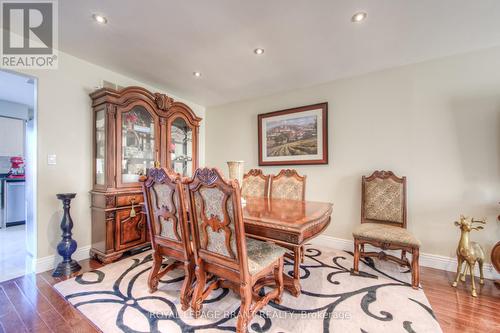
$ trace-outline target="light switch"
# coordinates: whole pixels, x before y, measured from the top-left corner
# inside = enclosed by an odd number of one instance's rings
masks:
[[[56,165],[57,163],[56,155],[54,154],[48,154],[47,157],[47,164],[50,165]]]

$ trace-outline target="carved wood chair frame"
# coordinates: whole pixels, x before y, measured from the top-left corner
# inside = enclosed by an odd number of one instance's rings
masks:
[[[187,217],[183,186],[179,175],[165,168],[153,168],[149,170],[148,177],[141,177],[144,196],[146,213],[153,252],[153,265],[148,278],[148,286],[151,293],[157,290],[159,281],[165,274],[174,269],[182,267],[185,273],[185,277],[180,294],[180,300],[183,311],[189,308],[194,286],[193,284],[195,276],[195,266],[193,253],[190,241],[189,225],[187,221]],[[152,195],[157,195],[152,189],[155,184],[163,184],[168,186],[172,190],[170,199],[172,203],[173,210],[165,206],[159,207],[159,199],[152,201]],[[167,237],[161,236],[161,230],[160,217],[172,223],[172,228],[175,239]],[[164,257],[174,259],[174,262],[164,267],[162,265]],[[175,197],[177,197],[178,208],[176,205]]]
[[[367,177],[363,175],[362,180],[361,213],[361,223],[375,223],[389,225],[406,229],[407,225],[406,177],[398,177],[391,171],[379,171],[377,170]],[[382,260],[389,260],[410,268],[412,273],[412,288],[418,288],[419,284],[419,266],[418,262],[419,256],[419,247],[401,245],[362,238],[354,237],[354,262],[353,273],[358,275],[359,269],[359,262],[360,258],[372,257],[376,257]],[[376,179],[381,179],[383,180],[390,179],[402,185],[402,193],[403,197],[402,206],[402,223],[396,222],[370,219],[366,217],[365,207],[366,195],[366,184]],[[385,253],[384,250],[401,250],[401,258]],[[365,252],[365,243],[383,250],[378,252],[373,251]],[[406,255],[407,252],[412,254],[412,259],[411,264]]]
[[[244,174],[243,178],[243,182],[244,182],[246,178],[251,177],[258,177],[265,181],[264,196],[266,198],[270,197],[269,196],[270,181],[271,175],[264,175],[262,170],[260,169],[252,169],[248,171],[248,172]],[[243,183],[242,185],[243,188]]]
[[[184,182],[187,189],[192,214],[191,227],[194,254],[196,263],[196,276],[197,280],[191,305],[195,318],[201,314],[202,304],[212,291],[222,287],[231,289],[241,297],[241,306],[237,321],[237,332],[245,332],[248,324],[256,313],[270,301],[280,302],[283,289],[283,256],[271,263],[261,271],[253,275],[249,273],[244,224],[241,206],[241,197],[238,182],[233,180],[225,181],[217,169],[203,168],[196,170],[192,178]],[[222,211],[224,215],[224,221],[220,221],[216,216],[206,217],[204,206],[202,203],[200,215],[202,221],[198,221],[199,216],[196,207],[196,195],[203,188],[216,188],[224,193]],[[229,257],[207,249],[208,237],[207,230],[208,226],[215,232],[223,230],[225,234],[225,244]],[[258,295],[259,290],[254,288],[258,281],[270,275],[274,275],[274,281],[277,287],[263,296]],[[233,211],[234,235],[229,228],[229,212],[227,208],[227,201],[232,199]],[[231,237],[235,237],[237,254],[230,250]],[[207,281],[210,276],[215,277],[207,285]]]

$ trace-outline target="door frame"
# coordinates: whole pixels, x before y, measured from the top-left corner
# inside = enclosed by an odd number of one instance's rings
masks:
[[[25,191],[26,205],[26,246],[28,254],[31,256],[31,263],[26,262],[32,272],[36,272],[37,247],[38,243],[37,212],[37,178],[38,160],[37,156],[38,146],[38,122],[37,118],[38,110],[38,78],[34,76],[16,71],[4,69],[0,69],[2,71],[26,78],[28,80],[32,80],[33,84],[33,89],[34,99],[33,108],[28,110],[28,115],[27,120],[21,117],[17,118],[25,120],[24,133],[24,154],[25,164],[30,167],[25,168],[25,183],[26,187]]]

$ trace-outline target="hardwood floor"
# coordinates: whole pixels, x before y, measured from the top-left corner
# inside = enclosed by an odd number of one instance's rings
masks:
[[[81,313],[64,300],[51,286],[62,279],[51,277],[51,271],[34,275],[28,275],[8,281],[0,283],[0,332],[100,332]],[[478,290],[479,298],[473,298],[470,294],[468,289],[469,283],[465,284],[461,283],[456,289],[449,286],[454,277],[454,273],[428,268],[421,267],[421,283],[442,328],[445,333],[460,332],[500,332],[500,291],[491,280],[486,280],[486,284]],[[92,260],[85,260],[81,262],[83,272],[102,267],[99,262]]]
[[[421,284],[426,295],[429,300],[440,325],[445,333],[452,332],[500,332],[500,288],[497,287],[492,280],[486,280],[483,286],[479,286],[479,279],[475,279],[479,297],[475,298],[470,295],[470,278],[468,277],[465,283],[460,282],[456,289],[450,286],[454,280],[455,273],[429,268],[421,267]]]
[[[52,278],[51,272],[45,272],[35,275],[28,275],[8,281],[0,283],[0,332],[76,332],[100,332],[79,311],[74,308],[60,295],[51,287],[62,279]],[[95,260],[85,260],[81,262],[83,272],[103,266]]]

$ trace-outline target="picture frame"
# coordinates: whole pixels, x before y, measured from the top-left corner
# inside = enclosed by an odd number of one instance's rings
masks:
[[[258,132],[259,166],[294,165],[303,165],[328,164],[328,102],[315,104],[266,113],[258,115]]]

